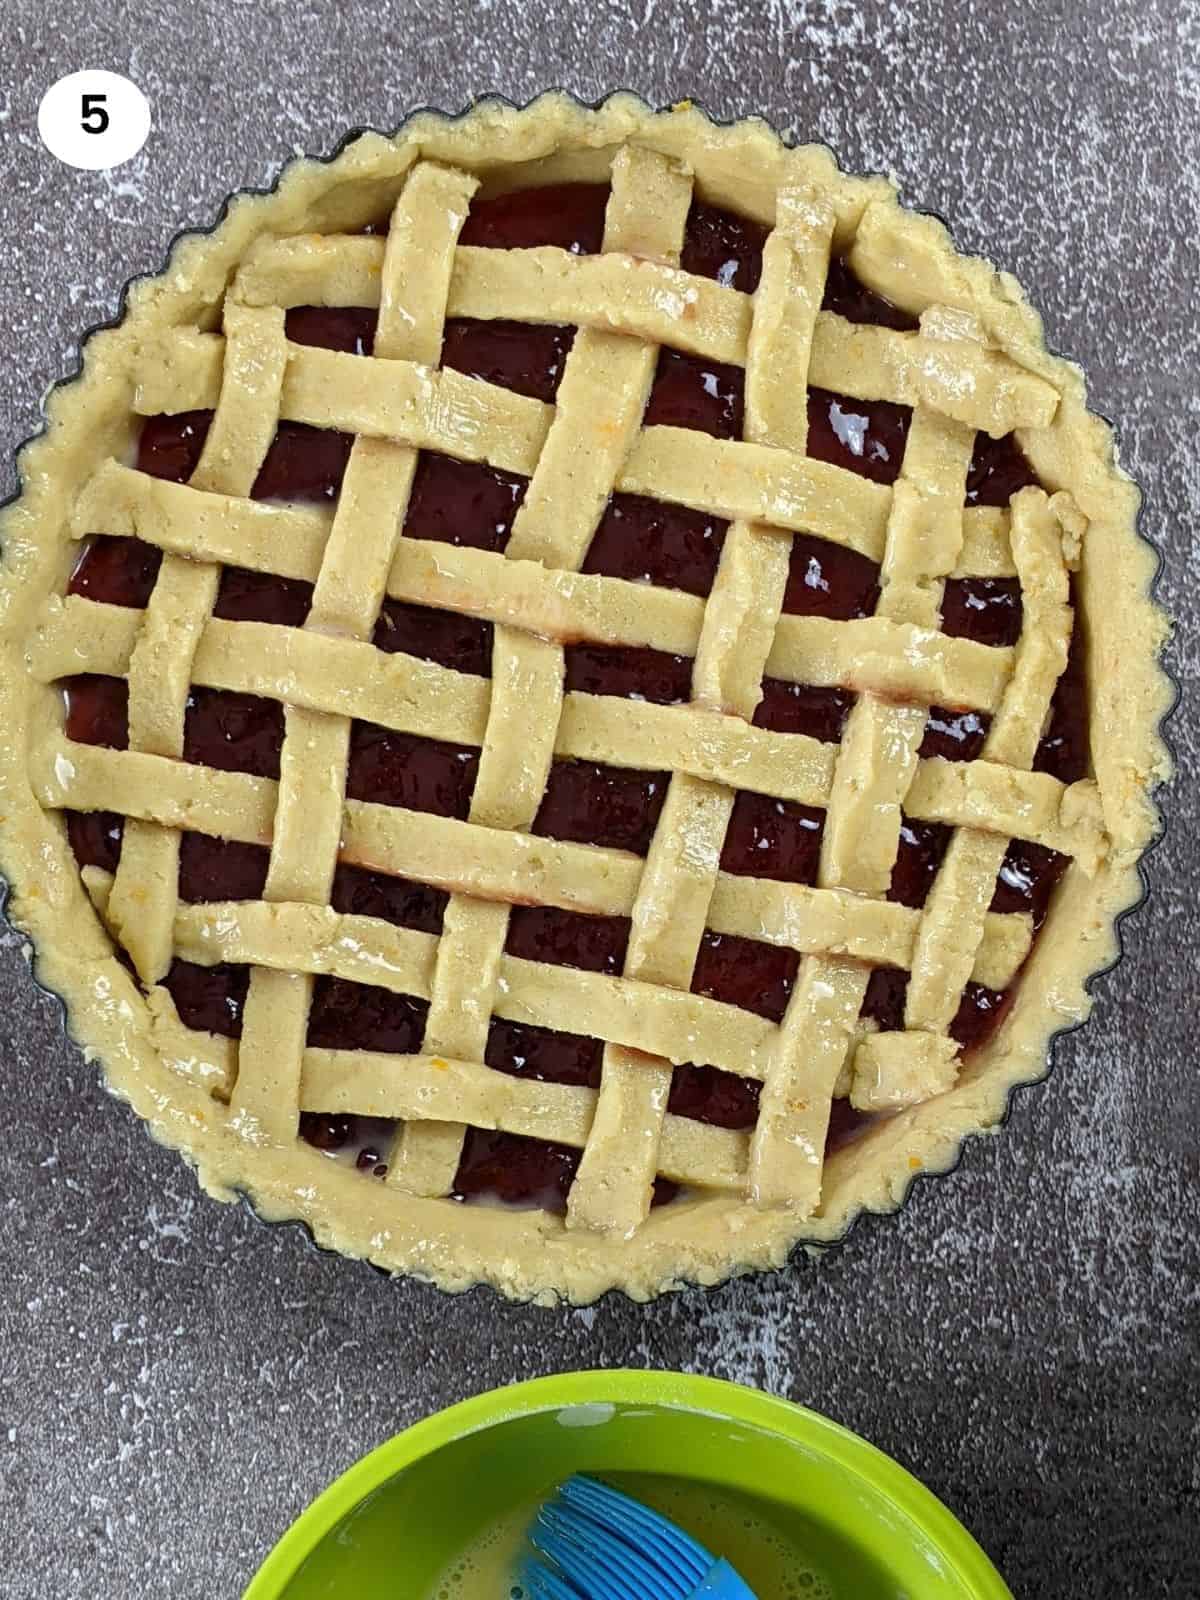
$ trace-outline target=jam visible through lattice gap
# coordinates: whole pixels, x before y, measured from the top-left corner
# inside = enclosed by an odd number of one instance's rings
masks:
[[[715,577],[727,526],[719,517],[632,495],[613,495],[585,557],[582,570],[707,596]],[[556,760],[533,831],[646,854],[670,775]],[[466,817],[479,752],[355,722],[347,792],[358,799]],[[405,537],[503,551],[527,486],[518,475],[422,452],[403,529]],[[582,254],[601,249],[607,188],[563,184],[475,201],[461,240],[491,249],[552,245]],[[445,366],[552,404],[576,333],[572,328],[450,318],[442,342]],[[508,1133],[469,1130],[452,1195],[563,1210],[581,1152]],[[722,871],[801,884],[816,882],[824,812],[747,791],[737,794],[722,853]],[[184,760],[276,778],[283,733],[282,708],[269,700],[196,686],[188,698]],[[900,472],[910,410],[813,389],[807,394],[809,454],[888,485]],[[323,1046],[410,1052],[421,1049],[426,1002],[327,977],[315,984],[308,1039]],[[740,438],[744,412],[743,370],[664,348],[659,358],[644,421]],[[629,921],[534,906],[512,909],[505,948],[512,957],[616,975],[624,968]],[[707,931],[693,972],[693,991],[778,1021],[800,965],[794,952]],[[794,535],[784,611],[843,620],[872,615],[878,599],[878,566],[853,551],[810,535]],[[566,649],[566,690],[676,704],[690,699],[691,660],[650,650],[579,643]],[[282,421],[253,489],[255,499],[336,503],[353,440],[347,435]],[[373,642],[475,676],[490,676],[490,623],[387,598]],[[557,1083],[599,1086],[604,1052],[601,1041],[493,1018],[485,1058],[496,1071]],[[765,227],[696,200],[689,215],[681,266],[748,294],[758,285]],[[438,935],[447,899],[443,890],[342,862],[330,896],[335,909]],[[185,832],[180,849],[180,898],[192,902],[256,899],[264,892],[268,849]],[[143,609],[150,600],[162,556],[152,545],[98,531],[85,547],[68,592],[102,603]],[[175,959],[165,980],[185,1025],[238,1038],[249,970],[227,964],[205,967]],[[754,1127],[760,1084],[705,1064],[675,1068],[668,1112],[728,1129]],[[998,646],[1019,637],[1022,601],[1015,579],[958,579],[945,585],[944,631]],[[231,566],[222,570],[216,617],[302,627],[311,608],[312,584]],[[754,724],[837,743],[854,697],[848,691],[767,680]],[[1069,782],[1087,771],[1083,655],[1075,639],[1035,766]],[[123,681],[89,674],[64,683],[69,737],[115,748],[127,746],[127,696]],[[151,475],[186,483],[200,460],[212,413],[193,412],[145,420],[136,465]],[[996,911],[1030,911],[1040,927],[1066,859],[1019,839],[1009,847],[992,902]],[[315,1147],[382,1177],[392,1125],[357,1116],[304,1113],[300,1132]],[[376,315],[371,309],[297,306],[285,315],[289,340],[365,356],[373,352]],[[923,904],[949,840],[949,829],[905,818],[890,897],[910,907]],[[1034,476],[1014,441],[980,437],[968,477],[967,504],[1001,506]],[[839,257],[828,274],[823,307],[853,321],[906,330],[916,322],[862,285]],[[921,754],[968,761],[980,755],[990,719],[968,708],[932,707]],[[68,837],[79,864],[114,873],[120,860],[124,818],[111,812],[67,813]],[[986,1041],[1012,998],[969,984],[951,1031],[966,1049]],[[881,1028],[902,1028],[907,974],[887,967],[873,972],[863,1012]],[[832,1107],[828,1149],[852,1139],[865,1120],[840,1101]],[[676,1187],[659,1178],[654,1203],[670,1200]]]

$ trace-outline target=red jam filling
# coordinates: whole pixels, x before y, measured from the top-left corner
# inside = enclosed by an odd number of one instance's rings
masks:
[[[249,980],[249,967],[223,963],[209,967],[199,965],[175,958],[163,982],[172,997],[181,1020],[187,1027],[236,1039],[241,1036],[242,1018]]]
[[[750,791],[737,792],[722,851],[720,870],[729,873],[808,885],[816,882],[824,824],[825,811]]]
[[[189,832],[181,834],[178,887],[179,897],[187,903],[209,903],[219,901],[254,901],[262,898],[267,878],[270,853],[266,847]]]
[[[870,616],[874,612],[879,595],[879,569],[876,563],[852,550],[806,534],[794,534],[782,610],[788,614],[819,616],[840,621]]]
[[[485,677],[491,677],[493,630],[491,622],[389,598],[384,602],[373,636],[375,647],[390,653],[401,651],[459,672]]]
[[[321,977],[315,982],[308,1023],[308,1045],[316,1047],[412,1054],[421,1050],[428,1007],[427,1001],[380,988],[333,977]]]
[[[630,931],[630,921],[625,917],[586,915],[554,907],[518,906],[510,912],[505,946],[507,953],[521,959],[616,975],[623,970]]]
[[[687,703],[691,697],[692,659],[646,648],[576,645],[567,647],[565,653],[565,686],[568,691],[640,699],[659,704]]]
[[[331,899],[333,909],[343,914],[372,917],[420,932],[440,935],[449,894],[435,887],[340,862],[335,871]]]
[[[561,1214],[566,1210],[568,1196],[575,1179],[582,1154],[581,1150],[519,1135],[471,1127],[468,1131],[451,1198],[467,1202],[478,1197],[524,1209],[538,1209]],[[667,1204],[679,1192],[676,1185],[660,1176],[654,1180],[652,1205]]]
[[[462,1202],[481,1197],[516,1207],[564,1213],[582,1155],[578,1149],[515,1134],[470,1127],[467,1132],[451,1197]]]
[[[705,930],[694,966],[691,988],[694,993],[747,1010],[777,1024],[783,1017],[799,965],[798,953],[789,948],[766,944],[744,937]]]
[[[83,674],[64,680],[62,685],[66,704],[65,729],[67,737],[80,743],[125,750],[128,746],[128,688],[125,680],[93,674]]]
[[[603,1043],[597,1039],[508,1021],[494,1016],[490,1024],[485,1059],[488,1065],[508,1075],[537,1081],[598,1088],[601,1078]]]
[[[1019,640],[1022,621],[1022,606],[1020,584],[1016,578],[951,578],[945,582],[942,604],[942,629],[948,635],[963,637],[992,646],[1012,646]]]
[[[157,548],[134,539],[101,535],[91,541],[70,580],[68,592],[94,601],[141,609],[147,604],[156,582],[161,562],[161,553]]]
[[[770,229],[761,224],[726,210],[695,200],[690,207],[680,261],[683,270],[691,274],[712,279],[726,287],[750,294],[757,288],[761,274],[763,249]]]
[[[762,696],[753,719],[754,726],[781,733],[801,733],[823,742],[840,743],[845,721],[855,697],[850,691],[834,688],[821,688],[765,677],[762,684]]]
[[[400,732],[356,720],[351,735],[346,792],[349,798],[467,820],[479,762],[480,750]]]
[[[759,1081],[707,1066],[685,1065],[675,1069],[667,1108],[669,1113],[732,1130],[751,1130],[757,1121],[761,1088]]]
[[[868,288],[855,274],[844,257],[834,256],[829,263],[821,309],[832,312],[853,323],[879,326],[898,331],[914,331],[918,326],[918,320]]]
[[[300,1120],[300,1132],[307,1142],[322,1151],[333,1152],[343,1148],[352,1140],[355,1124],[355,1117],[346,1114],[302,1113]]]
[[[547,786],[531,831],[555,839],[630,851],[641,856],[647,854],[666,796],[670,773],[641,771],[582,761],[556,759],[552,764]]]
[[[188,695],[185,714],[183,759],[197,765],[277,780],[284,733],[284,711],[281,703],[247,694],[193,686]]]
[[[950,839],[951,829],[939,823],[916,821],[906,816],[901,819],[899,848],[892,875],[888,899],[917,910],[923,905],[943,860]]]
[[[583,572],[681,590],[705,598],[712,589],[728,523],[714,516],[640,496],[616,494],[611,498],[594,535],[582,567]]]
[[[919,753],[922,758],[940,757],[945,759],[968,761],[976,759],[980,754],[990,726],[990,717],[986,713],[967,710],[958,712],[939,707],[931,707]]]
[[[744,406],[744,373],[741,369],[664,348],[660,352],[655,376],[643,419],[645,425],[663,425],[699,430],[720,439],[736,439],[742,437]]]
[[[445,326],[441,365],[547,404],[553,403],[574,338],[574,329],[557,325],[533,325],[499,320],[449,319]]]
[[[912,408],[884,401],[856,400],[811,387],[808,392],[808,425],[807,452],[810,457],[847,469],[880,484],[891,485],[900,472]]]
[[[708,596],[728,525],[719,517],[639,496],[613,495],[583,562],[583,571]],[[670,774],[556,760],[532,831],[553,838],[647,854],[666,795]],[[353,799],[466,818],[480,752],[359,722],[353,725],[347,794]],[[418,462],[404,528],[407,537],[502,552],[526,488],[523,477],[425,452]],[[557,185],[474,201],[461,242],[505,249],[550,245],[587,255],[602,248],[606,186]],[[444,333],[443,365],[552,404],[575,336],[573,328],[451,318]],[[517,1134],[469,1129],[452,1195],[563,1211],[581,1152]],[[737,794],[721,857],[723,871],[805,885],[816,882],[825,813],[748,791]],[[184,759],[211,768],[277,778],[283,733],[282,707],[254,696],[194,687],[187,702]],[[413,1053],[422,1049],[427,1002],[331,977],[316,981],[307,1037],[313,1046]],[[883,484],[896,480],[910,420],[909,408],[809,390],[809,454]],[[799,969],[795,951],[707,930],[691,978],[692,991],[777,1022],[783,1015]],[[744,375],[740,369],[663,349],[644,420],[736,439],[743,429]],[[615,976],[624,969],[629,920],[519,905],[511,910],[505,950],[513,957]],[[844,620],[872,615],[879,596],[878,566],[852,551],[803,532],[793,538],[784,612]],[[658,651],[577,643],[565,650],[566,690],[676,704],[690,700],[692,660]],[[478,676],[491,676],[492,624],[480,620],[388,598],[374,633],[375,645]],[[282,422],[252,491],[255,498],[322,503],[336,501],[353,440],[336,432]],[[544,1082],[598,1086],[604,1057],[600,1040],[492,1018],[485,1058],[495,1070]],[[758,285],[766,228],[699,200],[688,215],[682,267],[748,294]],[[443,890],[342,862],[330,895],[335,910],[438,935],[448,898]],[[187,903],[260,898],[270,857],[265,847],[183,833],[178,888]],[[162,557],[152,545],[95,532],[70,580],[69,593],[103,603],[143,609],[150,601]],[[240,1034],[249,969],[225,964],[207,967],[175,959],[165,981],[185,1025],[236,1039]],[[947,582],[942,613],[946,633],[994,645],[1013,645],[1021,633],[1021,594],[1016,580],[973,578]],[[757,1118],[760,1084],[708,1065],[675,1068],[668,1111],[719,1127],[749,1130]],[[848,691],[766,679],[754,725],[837,743],[855,696]],[[1081,641],[1076,637],[1034,765],[1069,783],[1087,772],[1086,689]],[[230,567],[222,573],[216,616],[300,627],[311,609],[311,584]],[[118,749],[128,746],[126,683],[86,674],[64,681],[69,737]],[[1067,859],[1031,843],[1012,841],[997,880],[993,910],[1030,913],[1040,928]],[[147,418],[138,444],[137,467],[163,479],[186,483],[201,457],[211,412]],[[390,1124],[359,1116],[304,1113],[300,1132],[314,1146],[383,1177]],[[889,898],[913,908],[923,905],[949,843],[950,829],[904,817]],[[373,353],[377,313],[357,308],[293,307],[285,320],[291,341],[359,355]],[[979,436],[967,480],[967,504],[1001,506],[1036,477],[1014,440]],[[865,287],[840,256],[831,262],[822,306],[851,321],[910,331],[916,320]],[[990,718],[971,709],[931,707],[920,754],[968,761],[981,755]],[[101,812],[65,814],[69,840],[79,863],[116,871],[124,819]],[[986,1042],[1013,998],[970,983],[950,1031],[966,1050]],[[902,1028],[907,973],[884,967],[871,972],[863,1013],[884,1029]],[[866,1120],[843,1100],[833,1102],[827,1146],[831,1152],[854,1137]],[[658,1179],[654,1203],[672,1199],[677,1187]]]
[[[1049,717],[1034,762],[1034,770],[1047,773],[1065,783],[1077,782],[1087,775],[1089,759],[1087,690],[1084,645],[1074,582],[1071,596],[1075,620],[1066,667],[1058,682],[1051,704]]]
[[[475,197],[460,236],[460,244],[499,249],[515,249],[551,246],[578,254],[593,254],[601,252],[609,190],[607,185],[574,183],[519,190],[487,198]]]
[[[269,574],[238,568],[225,568],[222,572],[214,615],[222,620],[266,622],[282,626],[301,627],[307,619],[312,601],[312,585],[302,580],[275,577]]]
[[[118,814],[110,812],[86,812],[65,812],[69,842],[78,864],[82,867],[93,866],[114,874],[119,862],[123,836],[124,818]]]
[[[414,476],[404,528],[407,537],[500,553],[506,547],[528,480],[490,467],[422,451]]]
[[[351,354],[373,355],[377,315],[376,310],[363,308],[311,307],[290,308],[285,315],[285,331],[287,339],[293,342]]]
[[[969,470],[965,498],[968,506],[1007,507],[1011,498],[1022,488],[1036,485],[1039,481],[1012,434],[996,439],[979,432]]]
[[[950,1034],[966,1052],[978,1047],[995,1031],[1009,1006],[1015,990],[996,992],[971,981],[966,987],[959,1007],[949,1029]],[[873,971],[864,1002],[862,1015],[876,1021],[882,1031],[895,1031],[903,1028],[908,974],[895,968],[878,968]]]

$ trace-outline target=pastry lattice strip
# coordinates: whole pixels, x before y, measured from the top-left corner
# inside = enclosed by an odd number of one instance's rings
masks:
[[[379,613],[416,466],[417,452],[412,446],[361,436],[354,443],[317,578],[305,632],[320,637],[336,633],[351,641],[369,641]],[[383,360],[433,362],[439,355],[446,294],[455,244],[476,183],[466,175],[423,162],[414,168],[395,206],[380,271],[381,301],[375,348]],[[340,848],[352,719],[290,703],[287,708],[265,901],[327,905]],[[312,993],[310,972],[255,964],[247,994],[231,1112],[238,1126],[262,1129],[274,1138],[294,1138],[298,1130],[299,1080]]]
[[[512,529],[506,557],[569,572],[579,567],[639,428],[654,372],[657,346],[585,326],[576,335],[560,382],[554,418]],[[533,822],[548,779],[563,700],[564,657],[561,645],[500,624],[495,631],[491,703],[470,819],[498,828],[527,827]],[[509,916],[504,904],[454,896],[447,909],[426,1039],[427,1045],[481,1059],[499,988],[499,968]],[[604,247],[610,253],[634,244],[661,257],[678,259],[691,197],[691,181],[661,155],[629,148],[615,158],[605,222]],[[465,1128],[460,1124],[406,1123],[389,1164],[388,1180],[430,1195],[448,1193],[458,1170]],[[656,219],[648,233],[644,218],[648,214]]]
[[[536,563],[412,539],[400,541],[386,586],[393,597],[483,616],[497,624],[555,639],[652,648],[695,656],[700,646],[704,604],[680,591],[652,590],[627,580],[562,572]],[[944,635],[929,627],[879,616],[845,621],[785,615],[778,620],[765,665],[769,676],[819,687],[853,686],[932,704],[948,703],[986,712],[997,709],[1012,671],[1012,649]],[[340,637],[327,647],[319,634],[300,643],[274,624],[213,621],[205,627],[198,645],[197,672],[239,670],[245,682],[255,673],[268,683],[282,655],[295,653],[300,671],[315,686],[340,659],[352,683],[372,693],[371,646]],[[406,674],[416,697],[407,715],[428,718],[427,728],[443,738],[455,704],[487,720],[476,686],[454,681],[464,675],[419,662],[377,669],[395,676]],[[96,613],[95,639],[83,647],[97,660],[127,657],[141,631],[137,613],[120,606]],[[163,542],[152,505],[126,523],[110,508],[106,521],[128,528],[147,527],[151,543]],[[95,523],[106,515],[105,502],[90,502],[79,522]],[[682,720],[678,708],[661,708],[672,722]],[[221,552],[205,547],[204,560],[221,560]],[[288,570],[279,576],[298,576],[296,562]],[[309,693],[332,695],[331,687]]]
[[[521,1081],[484,1066],[426,1052],[416,1056],[308,1047],[301,1054],[299,1109],[468,1123],[584,1148],[594,1118],[597,1090]],[[580,972],[503,955],[498,962],[496,1016],[559,1031],[570,1031],[583,1004],[598,1036],[645,1059],[673,1051],[685,1034],[695,1041],[694,1053],[730,1072],[761,1081],[771,1057],[773,1025],[733,1006],[654,983]],[[430,998],[438,956],[438,937],[313,905],[263,901],[179,906],[174,933],[176,951],[185,959],[202,964],[222,961],[287,975],[332,976],[359,983],[386,983],[395,993]],[[661,1129],[669,1151],[658,1163],[664,1176],[703,1187],[744,1188],[749,1161],[749,1135],[705,1126],[685,1117],[666,1116]],[[155,989],[150,996],[164,1053],[182,1070],[227,1097],[237,1081],[239,1051],[234,1041],[184,1030],[164,989]],[[1016,974],[1029,940],[1021,917],[990,916],[973,974],[977,981],[1001,988]],[[903,965],[910,959],[920,913],[880,901],[881,920],[893,924],[889,937],[853,945],[870,964]],[[764,906],[773,891],[794,889],[814,905],[810,953],[821,952],[835,938],[828,913],[835,892],[760,882]],[[745,935],[755,914],[755,897],[725,921],[715,894],[709,926]],[[103,914],[111,879],[89,867],[89,889]]]
[[[274,842],[266,901],[237,911],[263,1005],[249,1004],[235,1104],[248,1098],[264,1048],[290,1047],[280,1132],[313,1097],[331,1092],[329,1055],[303,1047],[307,987],[327,945],[305,960],[304,915],[323,913],[342,827],[341,854],[457,890],[423,990],[432,1000],[426,1055],[399,1060],[457,1062],[460,1091],[413,1100],[392,1181],[445,1193],[462,1134],[429,1125],[477,1122],[537,1134],[525,1086],[479,1065],[489,1016],[515,1004],[503,943],[507,906],[536,846],[546,903],[634,916],[625,979],[546,968],[522,979],[527,1016],[563,1027],[576,1014],[552,997],[595,990],[596,1035],[609,1041],[602,1091],[571,1091],[574,1123],[551,1136],[585,1147],[571,1220],[626,1229],[641,1220],[656,1169],[702,1185],[705,1172],[670,1153],[684,1136],[663,1110],[669,1075],[629,1051],[671,1059],[661,1019],[701,1019],[695,1057],[767,1082],[754,1140],[693,1124],[699,1145],[737,1144],[745,1159],[712,1166],[718,1188],[735,1168],[760,1196],[811,1210],[819,1195],[820,1123],[852,1044],[867,962],[903,949],[911,966],[939,947],[947,904],[969,889],[981,906],[950,978],[914,984],[908,1022],[921,1039],[944,1039],[947,999],[973,975],[1009,982],[1028,946],[1027,919],[986,913],[1008,837],[1031,837],[1088,860],[1099,847],[1094,785],[1063,785],[1027,770],[1065,652],[1065,568],[1045,497],[1030,493],[1021,512],[1040,527],[1034,541],[1000,514],[963,512],[964,439],[1050,421],[1055,394],[949,315],[927,315],[917,335],[854,326],[818,309],[834,223],[814,197],[783,192],[754,299],[677,269],[691,184],[662,157],[630,149],[616,161],[604,256],[456,248],[453,204],[441,214],[440,292],[421,306],[411,346],[386,334],[389,296],[408,291],[402,226],[388,239],[266,240],[245,263],[227,309],[226,336],[181,332],[169,340],[168,376],[145,381],[136,402],[145,413],[220,404],[195,485],[168,485],[112,463],[95,476],[76,509],[76,526],[147,537],[168,551],[318,581],[313,625],[302,631],[211,620],[212,597],[189,612],[187,679],[275,694],[289,703],[281,783],[218,772],[202,799],[178,780],[178,748],[153,743],[142,661],[155,635],[159,588],[144,617],[71,599],[45,617],[36,654],[48,677],[82,603],[100,618],[93,650],[131,678],[131,751],[70,747],[72,767],[45,750],[40,765],[43,803],[86,807],[93,790],[160,835],[183,827]],[[311,739],[327,742],[344,781],[347,715],[404,727],[403,703],[417,733],[478,743],[484,754],[470,823],[324,796],[313,860],[298,845],[293,751]],[[211,456],[230,434],[243,328],[268,328],[276,381],[266,443],[279,417],[352,432],[358,437],[337,515],[244,501],[265,448],[261,415],[240,445],[237,473],[210,479]],[[612,489],[671,500],[733,520],[711,600],[574,573]],[[676,775],[649,861],[528,836],[553,753],[643,767],[666,751]],[[504,557],[396,538],[416,450],[433,448],[531,476],[525,504]],[[849,864],[857,771],[883,736],[900,726],[911,749],[887,783],[890,806],[961,828],[923,915],[881,900],[892,827],[861,874]],[[553,408],[449,371],[434,371],[442,314],[546,319],[582,328]],[[750,775],[765,792],[829,807],[819,889],[727,878],[715,870],[733,793]],[[808,383],[916,406],[903,477],[892,491],[803,456],[802,407],[786,403]],[[736,923],[739,894],[755,933],[808,953],[782,1027],[686,992],[701,932]],[[747,366],[747,438],[737,443],[639,422],[659,342]],[[854,624],[779,616],[790,529],[815,533],[884,561],[884,596],[878,616]],[[486,617],[498,624],[492,686],[406,657],[383,660],[365,640],[384,593]],[[658,707],[561,692],[562,637],[686,652],[696,657],[693,707]],[[954,571],[1003,575],[1015,568],[1037,593],[1028,615],[1055,622],[1051,653],[997,650],[936,632],[936,585]],[[799,682],[852,684],[862,695],[841,754],[798,735],[773,735],[749,725],[764,671]],[[280,306],[303,303],[382,305],[379,354],[354,358],[285,343]],[[914,756],[927,705],[950,701],[997,712],[985,759],[954,770]],[[390,527],[352,557],[356,493],[392,474]],[[530,685],[546,715],[530,770],[515,772],[508,730]],[[227,933],[216,940],[171,899],[163,926],[182,950],[238,960]],[[425,186],[472,183],[428,164],[414,168],[395,214],[401,223]],[[624,400],[624,419],[602,441],[586,439],[597,396]],[[564,464],[580,449],[592,473],[582,495],[563,494]],[[887,1075],[887,1038],[858,1039],[864,1066]],[[353,1080],[356,1111],[373,1109],[370,1061]],[[648,183],[662,204],[649,230],[634,196]],[[124,863],[105,895],[110,916],[125,898]],[[632,1183],[624,1148],[640,1134],[644,1145]],[[681,840],[715,863],[697,878]],[[788,1176],[788,1152],[809,1145],[812,1159]],[[815,1081],[801,1059],[817,1045],[823,1064]],[[257,1104],[280,1100],[259,1073]],[[579,885],[585,860],[603,890]],[[875,698],[888,687],[917,709]],[[546,283],[550,299],[531,300],[533,278]],[[671,294],[687,312],[662,321]],[[809,1096],[796,1129],[797,1085]]]
[[[182,555],[165,554],[128,663],[129,748],[177,761],[183,754],[185,712],[194,654],[218,595],[219,566]],[[287,362],[283,312],[270,308],[251,310],[231,303],[226,318],[227,345],[222,384],[208,438],[190,484],[195,495],[248,495],[276,431],[279,395]],[[153,984],[165,975],[171,958],[170,934],[177,895],[180,841],[178,831],[134,819],[129,827],[108,905],[109,926],[129,951],[142,982]]]
[[[512,902],[536,893],[542,903],[597,914],[627,914],[641,869],[639,859],[623,851],[559,841],[513,830],[501,832],[456,819],[350,799],[345,804],[342,859],[393,874]],[[48,808],[114,811],[176,829],[200,832],[246,843],[270,842],[277,796],[276,781],[243,773],[196,767],[140,752],[114,751],[52,736],[31,754],[31,772],[39,802]],[[910,817],[955,828],[966,827],[1030,841],[1091,866],[1099,859],[1103,838],[1094,786],[1087,781],[1067,786],[1047,774],[1026,772],[983,761],[956,763],[937,759],[919,762],[905,808]],[[715,768],[696,750],[695,775],[734,784],[753,773],[760,792],[774,793],[770,781],[761,781],[752,757],[735,766],[740,746]],[[815,761],[799,792],[781,783],[777,797],[812,806],[824,806],[830,791],[832,763]]]

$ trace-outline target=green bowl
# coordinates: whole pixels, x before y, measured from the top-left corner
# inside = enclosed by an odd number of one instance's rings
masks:
[[[371,1452],[332,1484],[284,1534],[248,1587],[243,1600],[423,1600],[446,1567],[486,1530],[575,1471],[674,1479],[740,1501],[795,1545],[836,1596],[856,1600],[1012,1600],[1010,1592],[979,1546],[943,1505],[913,1477],[870,1444],[816,1413],[760,1392],[711,1378],[652,1371],[595,1371],[543,1378],[486,1393],[425,1419]]]

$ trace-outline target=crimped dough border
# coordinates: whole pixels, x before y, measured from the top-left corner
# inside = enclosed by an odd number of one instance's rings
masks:
[[[1088,980],[1118,957],[1116,919],[1142,898],[1138,859],[1160,827],[1151,792],[1171,768],[1159,730],[1174,691],[1158,660],[1168,623],[1150,595],[1157,557],[1136,530],[1139,492],[1120,468],[1109,427],[1088,411],[1082,371],[1046,350],[1039,318],[1012,276],[956,252],[941,222],[900,208],[890,182],[844,176],[824,146],[789,147],[761,120],[718,126],[688,104],[657,113],[626,93],[589,108],[553,92],[520,109],[489,99],[456,118],[420,111],[391,136],[364,132],[328,161],[297,159],[268,194],[237,194],[211,233],[180,236],[162,273],[131,284],[121,325],[95,332],[84,347],[81,374],[47,397],[45,430],[19,454],[22,492],[0,515],[0,863],[12,887],[6,914],[34,942],[36,977],[64,1001],[70,1033],[161,1142],[184,1153],[211,1194],[226,1201],[245,1192],[264,1219],[304,1221],[319,1244],[458,1291],[485,1281],[510,1298],[587,1303],[614,1287],[636,1298],[782,1264],[795,1244],[821,1245],[841,1238],[860,1211],[889,1212],[901,1205],[915,1176],[953,1167],[965,1136],[997,1127],[1014,1086],[1044,1076],[1050,1037],[1089,1015]],[[207,1092],[170,1068],[150,1010],[120,964],[87,896],[63,829],[34,797],[27,758],[32,740],[49,719],[52,694],[28,670],[28,620],[50,593],[61,592],[71,561],[70,510],[77,487],[100,461],[127,443],[133,369],[142,343],[184,323],[216,326],[222,295],[245,251],[259,234],[335,228],[385,209],[417,153],[474,169],[486,190],[512,186],[506,169],[519,164],[521,184],[603,177],[613,146],[638,142],[688,163],[704,196],[770,223],[781,176],[821,186],[836,212],[835,248],[847,249],[869,202],[885,220],[854,252],[859,274],[897,303],[917,311],[934,301],[973,312],[998,348],[1057,387],[1063,396],[1053,426],[1021,435],[1021,444],[1048,490],[1068,489],[1091,523],[1079,582],[1088,655],[1092,756],[1112,849],[1096,875],[1068,869],[1004,1025],[947,1093],[884,1122],[828,1160],[819,1213],[807,1222],[719,1195],[659,1210],[628,1241],[564,1227],[559,1218],[415,1198],[363,1180],[301,1144],[254,1154],[226,1128]]]

